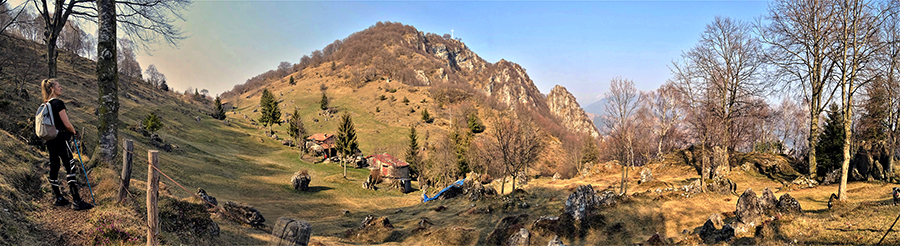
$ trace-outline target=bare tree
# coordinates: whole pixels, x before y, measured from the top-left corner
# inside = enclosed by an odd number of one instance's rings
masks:
[[[177,19],[184,20],[180,12],[191,4],[191,0],[120,0],[113,3],[118,7],[114,17],[126,36],[131,40],[138,40],[143,48],[149,50],[149,44],[158,42],[160,37],[175,47],[179,41],[185,38],[180,29],[173,24]],[[97,18],[101,18],[100,3],[92,0],[58,0],[54,1],[40,0],[29,0],[37,6],[38,14],[44,21],[44,38],[47,46],[48,62],[48,78],[55,78],[57,74],[56,60],[58,55],[56,47],[59,36],[70,16],[75,18],[102,24]]]
[[[135,78],[141,79],[141,69],[139,64],[136,58],[135,48],[134,44],[131,40],[127,39],[119,39],[117,49],[117,53],[118,71],[120,76]]]
[[[80,26],[74,22],[70,21],[64,28],[60,35],[58,43],[59,47],[65,50],[73,53],[80,56],[84,56],[88,54],[90,49],[93,48],[90,45],[89,34],[82,30]]]
[[[879,72],[873,69],[876,52],[879,50],[878,36],[878,28],[883,20],[889,8],[880,9],[874,1],[860,0],[847,0],[839,2],[835,7],[837,14],[835,15],[838,25],[836,35],[835,52],[831,54],[837,69],[837,75],[841,90],[841,103],[843,114],[843,127],[845,134],[844,138],[842,170],[841,182],[839,186],[838,197],[843,201],[847,200],[846,185],[850,159],[850,146],[853,133],[851,130],[853,119],[854,96],[858,90],[877,77]]]
[[[799,89],[809,109],[808,158],[808,170],[810,178],[815,178],[817,174],[816,147],[818,143],[820,134],[819,121],[820,116],[833,97],[837,88],[833,75],[836,66],[829,57],[833,50],[835,31],[838,25],[835,16],[834,0],[777,0],[771,5],[767,18],[769,25],[762,25],[760,20],[757,28],[760,39],[769,47],[766,61],[777,68],[775,76],[790,87]]]
[[[611,80],[610,91],[606,93],[606,97],[610,99],[609,103],[605,105],[607,115],[602,120],[609,130],[609,137],[613,142],[615,157],[623,167],[623,173],[620,190],[620,194],[626,194],[627,167],[633,167],[635,163],[635,148],[634,144],[635,130],[635,117],[639,104],[639,94],[632,80],[619,77],[617,77]]]
[[[150,64],[145,71],[145,73],[147,77],[147,81],[153,86],[158,88],[161,84],[162,82],[166,80],[166,76],[162,73],[158,71],[157,67],[153,64]]]
[[[674,67],[673,71],[677,77],[686,79],[676,79],[674,85],[686,97],[702,103],[698,109],[704,109],[708,110],[703,117],[711,117],[720,123],[713,133],[709,127],[704,135],[715,133],[718,137],[716,142],[726,150],[724,160],[729,160],[729,152],[734,150],[736,143],[736,135],[735,128],[738,119],[748,116],[748,111],[756,105],[757,99],[764,94],[765,85],[764,81],[757,78],[763,64],[760,55],[761,47],[757,40],[751,36],[751,29],[749,24],[723,17],[716,17],[714,21],[707,25],[706,29],[701,35],[699,43],[689,51],[682,54],[684,64],[673,63]],[[676,73],[686,73],[680,75]]]
[[[651,114],[655,123],[652,127],[653,132],[657,138],[657,158],[661,157],[663,153],[663,144],[669,134],[678,124],[684,118],[684,114],[681,108],[679,107],[682,103],[682,96],[671,82],[662,85],[662,86],[655,91],[648,93],[647,99]]]
[[[511,115],[511,112],[505,112],[495,119],[493,127],[488,129],[489,133],[487,137],[483,137],[479,139],[479,145],[485,149],[487,153],[493,153],[496,160],[502,162],[505,176],[511,176],[513,180],[512,191],[514,196],[516,182],[528,166],[535,162],[543,148],[540,130],[529,119],[520,115]],[[505,181],[501,186],[501,195],[504,191],[505,187]]]
[[[887,121],[887,143],[890,153],[886,172],[893,178],[895,158],[898,154],[898,147],[900,147],[900,13],[893,11],[886,16],[880,34],[881,50],[878,61],[885,81],[888,102]],[[897,4],[895,1],[891,3]]]

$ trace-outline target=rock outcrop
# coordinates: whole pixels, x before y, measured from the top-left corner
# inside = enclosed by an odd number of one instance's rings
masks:
[[[285,217],[281,217],[276,222],[275,226],[272,231],[272,239],[269,244],[270,245],[303,246],[308,245],[312,230],[311,226],[307,221],[297,220]]]
[[[600,135],[592,120],[588,117],[586,113],[581,107],[574,96],[564,87],[559,85],[556,85],[547,96],[547,104],[551,112],[561,119],[563,126],[578,133],[587,134],[594,138],[600,137]]]

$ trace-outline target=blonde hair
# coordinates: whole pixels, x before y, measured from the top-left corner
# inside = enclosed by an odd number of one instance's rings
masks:
[[[42,81],[41,86],[41,90],[43,98],[44,103],[45,102],[49,101],[53,94],[52,88],[55,83],[58,83],[57,79],[46,79]]]

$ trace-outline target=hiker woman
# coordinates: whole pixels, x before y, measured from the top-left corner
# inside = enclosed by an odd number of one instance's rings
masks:
[[[90,209],[94,206],[85,202],[80,198],[77,185],[76,176],[77,171],[70,146],[68,142],[72,137],[78,135],[68,117],[65,104],[62,100],[56,98],[62,94],[62,88],[57,79],[42,80],[41,89],[44,102],[50,102],[55,127],[59,132],[57,137],[46,142],[50,160],[50,170],[48,179],[52,189],[53,194],[55,198],[54,203],[55,206],[63,206],[68,204],[69,202],[60,192],[58,176],[60,164],[64,163],[67,174],[66,178],[73,201],[72,208],[76,210]]]

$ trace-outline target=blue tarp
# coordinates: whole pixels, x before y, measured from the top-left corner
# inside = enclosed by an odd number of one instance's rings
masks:
[[[463,185],[464,181],[464,179],[461,179],[443,189],[431,198],[427,197],[427,195],[423,193],[423,203],[433,200],[437,199],[442,193],[448,190],[452,187],[457,186],[455,187],[460,187]]]

